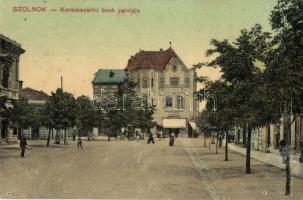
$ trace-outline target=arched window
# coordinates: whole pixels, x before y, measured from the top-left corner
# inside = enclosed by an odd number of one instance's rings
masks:
[[[165,99],[165,107],[170,108],[173,106],[173,98],[170,96],[166,96]]]
[[[154,85],[154,80],[155,79],[151,78],[151,87],[155,86]]]

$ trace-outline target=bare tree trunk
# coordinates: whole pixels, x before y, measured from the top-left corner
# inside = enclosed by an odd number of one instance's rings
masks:
[[[60,129],[56,129],[55,143],[56,144],[60,144],[60,139],[59,132],[60,134]]]
[[[217,134],[216,137],[216,154],[218,154],[218,132],[215,134]]]
[[[65,128],[64,133],[64,145],[68,144],[67,141],[67,130]]]
[[[211,138],[212,137],[208,136],[209,144],[209,152],[211,149]],[[212,134],[212,133],[211,132],[211,134]]]
[[[247,143],[246,134],[246,130],[247,130],[246,126],[247,125],[243,126],[243,146],[246,147]]]
[[[50,126],[49,129],[47,141],[47,147],[49,147],[50,140],[51,132],[52,128]]]
[[[227,139],[228,135],[228,131],[226,131],[225,138],[225,161],[228,161],[228,137]]]
[[[204,132],[204,147],[206,147],[206,132]]]
[[[246,173],[249,174],[251,173],[251,166],[250,162],[251,158],[251,133],[252,129],[249,123],[247,128],[248,130],[247,138],[246,149]]]
[[[290,195],[291,187],[290,185],[291,181],[291,173],[290,164],[291,146],[291,120],[289,110],[287,110],[285,111],[284,124],[285,140],[286,146],[285,144],[286,162],[286,188],[285,195]]]

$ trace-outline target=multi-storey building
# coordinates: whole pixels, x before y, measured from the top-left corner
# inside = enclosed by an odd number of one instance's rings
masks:
[[[92,82],[93,88],[93,94],[94,98],[99,97],[103,94],[104,95],[112,94],[118,90],[118,86],[123,83],[127,78],[127,76],[125,70],[121,69],[99,69],[95,74],[94,78]]]
[[[124,69],[99,69],[95,74],[94,78],[92,82],[93,90],[93,99],[96,103],[94,106],[98,109],[105,109],[107,101],[107,97],[114,95],[114,93],[118,91],[118,87],[126,81],[127,77],[127,75]],[[105,128],[103,125],[99,130],[100,133],[108,135],[111,131],[109,128]],[[104,123],[111,123],[107,120],[105,120],[106,122]]]
[[[1,34],[0,35],[0,96],[5,96],[9,99],[6,103],[7,107],[11,106],[11,100],[19,100],[19,91],[22,86],[22,81],[19,80],[19,61],[20,55],[26,51],[21,48],[21,44],[18,43]],[[8,142],[14,138],[15,138],[14,134],[17,132],[9,128],[9,125],[6,119],[1,119],[1,138],[2,142]]]
[[[153,117],[158,126],[153,129],[154,134],[158,129],[163,129],[163,133],[167,135],[169,133],[173,131],[177,134],[189,134],[190,137],[195,126],[194,119],[196,117],[198,110],[198,104],[195,97],[196,89],[196,73],[194,69],[189,69],[183,62],[173,49],[171,47],[166,50],[161,49],[158,51],[147,51],[141,50],[129,59],[126,68],[129,78],[137,84],[136,90],[137,94],[148,99],[149,103],[154,106],[155,110]]]

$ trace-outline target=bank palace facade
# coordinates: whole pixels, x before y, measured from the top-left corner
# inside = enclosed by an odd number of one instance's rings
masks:
[[[151,130],[155,134],[161,130],[167,136],[171,131],[180,136],[193,136],[196,128],[194,120],[198,113],[198,104],[195,97],[196,89],[196,73],[194,69],[189,69],[183,62],[173,49],[174,48],[170,47],[165,50],[161,49],[157,51],[147,51],[141,50],[134,55],[130,57],[124,70],[127,78],[136,83],[135,92],[140,96],[147,99],[148,101],[155,109],[153,117],[157,125]],[[98,95],[99,89],[102,85],[102,81],[97,82],[95,81],[103,78],[96,73],[93,83],[94,92],[94,96]],[[113,85],[116,82],[113,78]],[[108,78],[106,84],[108,85]]]

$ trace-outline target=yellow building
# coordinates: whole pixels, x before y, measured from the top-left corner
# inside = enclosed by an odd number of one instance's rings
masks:
[[[20,55],[26,51],[20,47],[22,45],[1,34],[0,35],[0,96],[6,96],[8,100],[7,99],[6,106],[8,107],[12,106],[11,101],[19,99],[19,91],[22,87],[22,81],[19,80],[19,61]],[[12,129],[6,119],[2,118],[1,121],[1,143],[7,143],[16,140],[17,135],[17,131]]]
[[[175,134],[190,135],[191,137],[192,131],[189,130],[195,129],[194,119],[197,115],[198,109],[198,104],[195,97],[196,89],[196,73],[193,69],[189,69],[183,62],[173,49],[171,47],[165,50],[161,49],[158,51],[147,51],[141,50],[129,59],[126,68],[129,78],[138,84],[136,90],[137,94],[148,99],[149,103],[154,106],[155,110],[153,117],[158,126],[151,131],[154,133],[161,129],[166,135],[170,132],[174,131]]]

